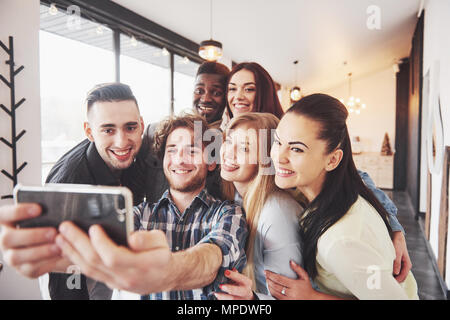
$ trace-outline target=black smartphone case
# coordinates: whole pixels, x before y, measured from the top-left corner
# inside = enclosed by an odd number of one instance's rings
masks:
[[[58,228],[61,222],[69,220],[73,222],[87,233],[90,226],[96,224],[101,225],[109,237],[119,245],[127,246],[127,237],[125,200],[123,194],[95,193],[60,192],[50,191],[38,191],[22,190],[18,189],[16,196],[16,202],[37,203],[42,207],[42,212],[40,216],[28,220],[24,220],[18,223],[19,228],[48,227],[53,227]]]

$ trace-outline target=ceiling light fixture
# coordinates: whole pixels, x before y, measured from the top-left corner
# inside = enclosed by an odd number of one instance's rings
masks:
[[[349,97],[346,103],[345,103],[344,99],[340,99],[340,100],[347,108],[350,113],[356,112],[354,113],[359,114],[360,114],[362,109],[366,109],[366,104],[362,103],[360,98],[352,96],[352,91],[351,82],[352,72],[348,73],[349,81]]]
[[[216,61],[220,58],[221,58],[223,53],[222,50],[222,44],[218,41],[212,39],[212,0],[210,0],[210,40],[205,40],[200,43],[199,52],[198,52],[200,56],[201,57],[206,60],[211,61]]]
[[[103,34],[103,29],[102,25],[98,25],[96,29],[96,33],[100,35]]]
[[[297,86],[297,68],[298,60],[296,60],[295,62],[294,60],[295,70],[295,85],[290,91],[290,97],[293,102],[296,102],[301,99],[301,91],[300,87]]]
[[[138,45],[138,41],[136,40],[135,36],[132,36],[130,40],[131,45],[135,47]]]
[[[50,6],[48,11],[50,15],[56,15],[58,12],[58,10],[55,4],[53,2]]]
[[[166,49],[168,48],[163,47],[161,51],[161,52],[163,56],[168,56],[170,54],[168,50]]]

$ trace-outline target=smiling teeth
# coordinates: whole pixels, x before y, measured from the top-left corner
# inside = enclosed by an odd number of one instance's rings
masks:
[[[130,150],[126,150],[128,151],[113,151],[114,153],[120,156],[123,156],[129,153]]]
[[[240,167],[239,166],[231,163],[225,162],[225,165],[229,167],[236,168],[236,169]]]
[[[279,169],[278,168],[277,173],[284,174],[290,174],[294,173],[294,171]]]
[[[189,170],[174,170],[175,173],[180,174],[184,174],[189,172]]]

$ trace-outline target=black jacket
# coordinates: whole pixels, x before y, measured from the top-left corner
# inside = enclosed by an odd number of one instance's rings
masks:
[[[115,177],[110,170],[99,154],[96,149],[95,144],[86,139],[80,143],[60,158],[51,170],[46,180],[46,183],[65,183],[84,184],[114,186],[123,186],[127,187],[132,191],[134,204],[136,205],[142,202],[146,191],[144,177],[142,170],[144,170],[144,165],[141,161],[142,157],[138,156],[133,164],[127,169],[122,172],[120,178]],[[49,290],[51,299],[89,299],[89,295],[86,284],[86,278],[82,275],[81,282],[81,289],[68,289],[67,282],[69,275],[60,273],[50,273],[49,278]],[[100,290],[104,291],[108,290],[104,284],[96,283]]]

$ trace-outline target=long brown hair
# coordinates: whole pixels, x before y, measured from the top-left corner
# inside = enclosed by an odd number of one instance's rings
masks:
[[[252,112],[262,112],[274,114],[279,119],[281,118],[284,112],[280,103],[274,81],[270,75],[262,66],[255,62],[244,62],[234,66],[228,76],[226,91],[227,109],[231,118],[233,117],[228,101],[228,84],[234,74],[243,69],[245,69],[253,73],[255,79],[256,89],[256,95],[254,105]]]

